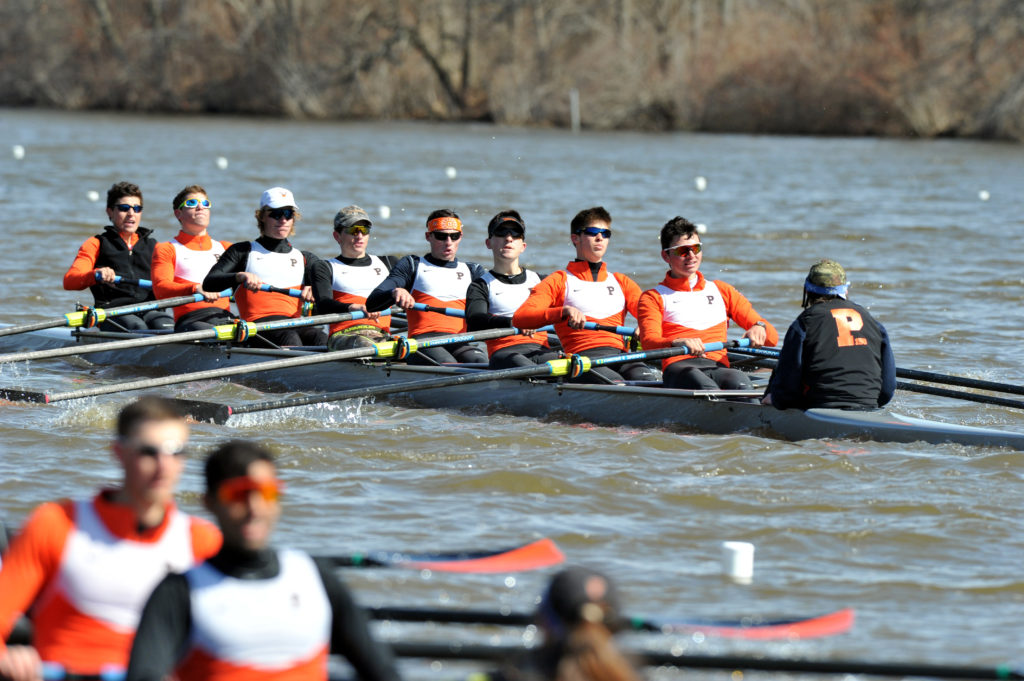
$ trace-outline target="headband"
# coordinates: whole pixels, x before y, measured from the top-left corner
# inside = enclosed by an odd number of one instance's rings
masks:
[[[427,228],[429,232],[440,231],[462,231],[462,222],[457,218],[448,216],[435,218],[427,222]]]

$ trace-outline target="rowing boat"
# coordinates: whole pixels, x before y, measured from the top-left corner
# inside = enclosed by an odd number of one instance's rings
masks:
[[[747,433],[796,441],[810,439],[865,439],[890,442],[956,443],[973,446],[1004,446],[1024,451],[1024,433],[941,422],[898,414],[889,410],[853,411],[827,409],[779,410],[750,401],[759,391],[714,391],[669,389],[653,384],[598,385],[566,383],[541,380],[498,380],[404,393],[404,402],[427,407],[506,413],[543,419],[560,418],[614,426],[663,427],[717,434]],[[359,360],[240,375],[238,381],[274,391],[320,392],[418,380],[480,370],[480,367],[419,366]],[[90,363],[154,368],[171,373],[250,364],[274,358],[305,355],[316,351],[296,349],[268,350],[231,347],[216,343],[201,342],[143,347],[88,355]],[[0,351],[31,350],[125,338],[128,334],[50,329],[0,339]]]

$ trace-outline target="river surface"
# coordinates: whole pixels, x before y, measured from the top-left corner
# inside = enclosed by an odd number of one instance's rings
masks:
[[[483,242],[489,216],[513,206],[528,220],[526,264],[543,273],[563,266],[571,257],[567,223],[580,208],[601,204],[611,210],[614,233],[606,261],[647,288],[662,279],[657,230],[677,213],[707,226],[703,272],[737,286],[782,332],[799,312],[801,283],[811,263],[824,256],[841,260],[853,284],[851,295],[888,326],[899,366],[1024,384],[1021,301],[1024,282],[1024,147],[1000,143],[675,134],[587,133],[464,125],[299,122],[223,117],[157,117],[0,110],[0,201],[7,237],[0,255],[0,322],[19,323],[60,315],[90,294],[63,291],[59,282],[81,242],[106,223],[102,204],[109,184],[127,178],[143,187],[144,221],[163,241],[177,232],[169,200],[185,184],[204,184],[213,203],[212,236],[233,241],[253,238],[258,195],[273,184],[292,188],[303,214],[293,244],[328,257],[336,254],[330,222],[337,208],[356,202],[376,216],[371,251],[399,255],[425,252],[422,222],[432,208],[454,207],[467,223],[460,258],[490,263]],[[964,446],[833,441],[784,442],[760,437],[628,429],[419,409],[385,403],[347,404],[250,416],[231,426],[195,426],[196,453],[183,480],[182,505],[199,514],[201,450],[227,437],[257,438],[278,451],[288,490],[278,541],[322,554],[378,550],[490,549],[552,536],[571,561],[602,568],[618,580],[630,613],[668,617],[800,616],[853,606],[858,618],[852,633],[810,642],[760,642],[647,636],[635,643],[698,652],[982,665],[1020,658],[1024,631],[1024,453]],[[118,395],[51,406],[0,406],[0,520],[18,526],[36,503],[65,495],[83,496],[99,483],[118,480],[108,449],[114,413],[130,396]],[[363,569],[344,575],[366,604],[531,609],[549,572],[478,576]],[[1024,431],[1024,413],[1006,408],[900,392],[892,406],[907,414]],[[0,367],[1,384],[41,389],[88,385],[134,374],[61,360]],[[721,577],[718,545],[728,539],[756,544],[755,581],[743,587]],[[175,396],[260,398],[251,387],[207,383],[167,391]],[[468,629],[416,631],[408,635],[467,640],[494,633]],[[404,637],[405,629],[392,626],[383,635]]]

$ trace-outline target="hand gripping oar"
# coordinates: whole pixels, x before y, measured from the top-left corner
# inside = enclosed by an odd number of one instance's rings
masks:
[[[366,357],[388,359],[403,359],[410,353],[423,348],[495,338],[514,334],[517,330],[508,328],[491,330],[470,334],[461,334],[422,339],[406,338],[376,344],[372,347],[356,348],[345,350],[311,353],[307,355],[161,377],[116,383],[61,393],[46,393],[17,389],[0,389],[0,397],[6,400],[50,403],[68,400],[218,378]],[[178,403],[196,420],[211,420],[207,413],[216,413],[228,407],[214,403],[177,399]],[[362,318],[365,313],[357,312],[326,316],[340,317],[339,321]]]
[[[729,655],[724,656],[677,654],[667,651],[626,651],[626,655],[649,666],[718,669],[735,671],[746,670],[879,676],[924,677],[943,679],[986,679],[1006,681],[1024,681],[1024,672],[1009,665],[990,667],[974,667],[928,664],[889,662],[871,662],[848,660],[811,660]],[[394,642],[390,644],[397,656],[442,660],[481,660],[501,662],[529,652],[529,648],[511,645],[464,644],[456,641],[443,643]]]
[[[151,280],[123,277],[116,274],[111,283],[119,283],[136,286],[140,288],[151,289],[153,284]],[[101,277],[99,273],[96,273],[96,280],[101,282]]]
[[[0,355],[0,363],[86,354],[129,348],[203,340],[213,340],[242,342],[252,335],[262,331],[338,322],[364,318],[366,314],[358,311],[350,313],[341,313],[257,323],[247,322],[238,322],[195,331],[137,338],[101,343],[80,344],[67,347],[7,354]]]
[[[204,295],[197,293],[195,294],[106,309],[100,308],[87,308],[48,320],[9,327],[0,330],[0,336],[13,335],[33,331],[64,326],[71,327],[83,327],[90,328],[96,324],[117,316],[173,307],[185,304],[204,301]],[[220,292],[221,297],[231,295],[231,289]]]
[[[947,389],[899,380],[896,387],[901,390],[952,398],[1019,409],[1024,409],[1024,401]],[[1024,387],[1020,386],[945,375],[897,368],[896,373],[897,377],[916,378],[927,381],[940,382],[986,390],[1019,394],[1024,394]],[[756,348],[737,349],[740,354],[778,358],[780,351],[776,349]]]
[[[345,556],[326,557],[335,567],[390,567],[460,573],[503,573],[533,570],[554,566],[564,562],[564,556],[553,540],[545,538],[528,544],[495,551],[469,551],[419,554],[381,551]]]
[[[586,322],[583,329],[605,331],[616,334],[626,336],[632,336],[636,334],[636,329],[630,327],[606,325],[599,324],[595,322]],[[431,306],[421,303],[415,303],[412,309],[423,311],[436,313],[459,318],[465,318],[465,311],[457,308],[446,308]]]
[[[667,348],[596,358],[590,358],[577,355],[532,366],[470,372],[433,379],[400,382],[369,388],[361,388],[230,406],[222,404],[191,401],[188,406],[190,415],[197,421],[209,421],[219,424],[225,423],[231,415],[259,412],[274,409],[408,392],[505,379],[518,379],[536,377],[576,376],[597,366],[634,361],[656,360],[678,355],[691,354],[686,347]],[[727,343],[707,344],[705,349],[710,351],[743,346],[749,343],[749,338]],[[493,329],[492,332],[505,331],[506,335],[515,333],[517,329]],[[436,339],[420,341],[421,346]],[[478,333],[476,339],[481,340],[480,335],[488,331]]]
[[[835,635],[847,632],[852,628],[855,617],[854,610],[847,608],[822,615],[781,620],[771,620],[748,617],[737,620],[670,619],[666,620],[623,616],[624,626],[629,630],[643,632],[655,632],[667,634],[700,632],[712,636],[758,640],[784,640],[803,639]],[[374,607],[367,610],[374,619],[408,622],[424,622],[450,624],[475,624],[509,626],[526,626],[537,622],[534,613],[519,612],[505,613],[489,610],[468,610],[391,607]]]

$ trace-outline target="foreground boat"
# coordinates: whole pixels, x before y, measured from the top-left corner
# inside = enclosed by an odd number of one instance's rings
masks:
[[[687,429],[716,434],[747,433],[791,440],[844,438],[896,442],[956,443],[975,446],[1003,446],[1024,450],[1024,433],[961,425],[911,417],[884,410],[865,412],[822,409],[782,411],[750,401],[759,392],[674,390],[655,385],[593,385],[534,380],[489,380],[479,383],[401,393],[404,402],[429,407],[506,413],[547,419],[560,418],[609,425]],[[309,366],[239,375],[238,381],[271,390],[319,392],[419,381],[427,378],[479,372],[480,368],[411,366],[374,361],[341,361]],[[310,350],[256,350],[211,343],[191,343],[144,347],[87,355],[88,361],[98,364],[161,369],[168,372],[194,371],[236,365],[248,365],[274,358],[310,355]],[[72,334],[65,330],[46,330],[0,339],[0,351],[61,347],[74,343],[100,342],[127,336],[89,331]]]

